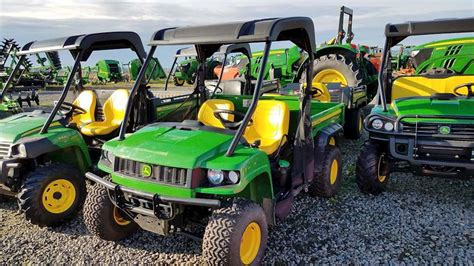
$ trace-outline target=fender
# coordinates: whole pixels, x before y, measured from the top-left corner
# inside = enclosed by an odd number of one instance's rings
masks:
[[[324,156],[325,150],[329,143],[329,141],[331,137],[335,137],[337,141],[337,139],[343,134],[343,126],[337,123],[333,123],[325,128],[319,132],[317,136],[314,139],[314,144],[315,160],[322,160]],[[322,169],[321,168],[322,164],[315,164],[315,171],[319,173]]]

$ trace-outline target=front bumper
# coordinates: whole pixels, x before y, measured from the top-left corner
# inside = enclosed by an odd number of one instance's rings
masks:
[[[194,198],[186,198],[168,197],[136,190],[119,185],[106,180],[90,172],[85,175],[90,180],[107,188],[110,198],[114,205],[126,211],[147,216],[156,217],[163,220],[169,220],[173,218],[176,210],[176,205],[183,205],[198,206],[212,208],[219,208],[221,205],[221,201],[216,199]]]
[[[14,158],[4,158],[0,159],[0,183],[6,184],[7,180],[7,179],[17,177],[20,175],[20,171],[21,165],[20,159]]]

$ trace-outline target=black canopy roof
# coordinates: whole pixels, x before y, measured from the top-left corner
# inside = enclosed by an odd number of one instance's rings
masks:
[[[92,51],[103,50],[107,50],[128,48],[136,52],[139,57],[143,58],[147,57],[141,40],[138,34],[134,32],[105,32],[103,33],[85,34],[47,40],[30,42],[23,46],[22,50],[18,53],[19,55],[53,51],[64,50],[70,50],[74,55],[81,50],[84,52],[81,61],[87,60],[87,59]]]
[[[149,44],[153,46],[160,45],[182,45],[191,44],[198,45],[231,44],[272,41],[279,41],[286,40],[291,41],[305,50],[312,53],[315,49],[314,27],[313,22],[309,17],[289,17],[287,18],[271,18],[256,20],[245,22],[238,22],[199,26],[195,26],[175,28],[169,28],[156,31],[153,35]]]
[[[463,33],[474,32],[474,17],[468,17],[470,18],[450,19],[442,19],[426,21],[414,21],[398,24],[387,24],[385,30],[385,34],[387,38],[393,39],[391,46],[395,45],[404,39],[409,36],[422,35],[438,34],[453,33]]]

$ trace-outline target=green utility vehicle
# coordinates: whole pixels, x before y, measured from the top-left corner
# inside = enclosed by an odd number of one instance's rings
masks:
[[[474,18],[411,22],[400,24],[388,24],[385,30],[386,40],[380,77],[379,101],[365,121],[365,127],[369,134],[369,140],[364,146],[357,161],[356,174],[356,180],[360,190],[366,193],[378,194],[385,189],[391,172],[411,170],[415,173],[424,175],[450,177],[473,177],[474,170],[474,75],[469,75],[453,73],[428,73],[421,75],[400,76],[392,79],[390,48],[410,36],[452,33],[474,33]]]
[[[127,48],[133,50],[143,61],[146,56],[139,36],[132,32],[110,32],[66,37],[51,40],[31,42],[25,45],[19,53],[19,62],[10,75],[0,96],[2,99],[27,56],[38,52],[67,49],[74,57],[75,61],[60,97],[50,113],[40,110],[13,115],[0,121],[0,197],[16,197],[21,211],[25,214],[26,219],[41,226],[55,225],[73,216],[82,206],[86,193],[84,173],[89,170],[100,157],[100,145],[117,134],[119,126],[125,115],[125,109],[129,93],[124,89],[116,89],[104,103],[99,100],[94,90],[84,88],[80,82],[75,88],[81,91],[72,103],[65,101],[74,79],[75,73],[79,71],[81,62],[87,60],[93,51]],[[137,95],[133,118],[129,120],[127,130],[132,130],[142,121],[146,122],[147,105],[139,103],[140,99],[147,99],[142,95]],[[104,117],[98,117],[99,112]]]
[[[411,55],[410,62],[412,63],[416,70],[415,74],[421,74],[429,71],[433,69],[444,69],[459,74],[463,74],[474,75],[474,37],[465,37],[461,38],[449,39],[432,42],[417,46],[411,51]]]
[[[159,45],[195,45],[200,69],[206,68],[206,60],[223,44],[265,42],[265,48],[256,85],[251,90],[252,95],[215,94],[211,99],[206,91],[204,71],[198,71],[194,92],[185,101],[194,103],[195,109],[185,108],[173,109],[182,116],[177,122],[159,122],[148,125],[132,134],[126,136],[123,125],[119,137],[105,143],[98,167],[108,174],[100,175],[90,172],[85,175],[96,183],[88,195],[84,210],[85,224],[91,232],[107,240],[117,240],[132,234],[138,227],[163,235],[178,233],[203,238],[203,254],[205,262],[215,264],[258,264],[264,255],[268,234],[268,225],[276,223],[276,217],[284,218],[288,215],[294,198],[302,191],[309,190],[311,195],[333,196],[340,184],[342,163],[339,149],[335,144],[342,127],[344,112],[343,103],[311,102],[311,78],[307,78],[307,85],[298,96],[260,95],[271,45],[275,41],[291,41],[310,54],[310,64],[305,65],[306,71],[311,72],[315,44],[313,21],[308,17],[276,18],[236,23],[159,30],[152,37],[146,65]],[[204,228],[203,234],[191,233],[186,227],[191,224],[200,225]],[[221,81],[219,87],[225,91],[227,86],[237,86],[237,80]],[[173,100],[162,100],[163,104],[172,104]],[[140,88],[135,84],[132,95]],[[137,81],[144,79],[142,73]]]
[[[115,60],[100,60],[96,63],[97,75],[98,78],[101,83],[115,82],[118,82],[123,81],[122,71],[120,62]]]

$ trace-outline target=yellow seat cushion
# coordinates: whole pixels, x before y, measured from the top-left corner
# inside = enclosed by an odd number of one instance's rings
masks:
[[[73,104],[87,111],[85,113],[76,115],[71,118],[71,123],[76,124],[80,128],[94,121],[95,121],[95,110],[97,102],[97,96],[95,92],[91,90],[83,90],[74,101]]]
[[[392,85],[391,99],[395,100],[399,98],[411,97],[420,96],[431,96],[436,93],[453,93],[453,89],[457,86],[466,83],[474,82],[474,75],[454,75],[456,76],[442,77],[411,76],[403,76],[395,79]]]
[[[276,100],[260,100],[258,103],[252,118],[252,123],[245,129],[244,137],[251,145],[260,139],[260,144],[259,149],[269,155],[273,154],[278,150],[279,146],[287,141],[286,135],[288,134],[289,128],[290,113],[288,105],[285,102]]]
[[[123,120],[125,115],[125,112],[129,96],[128,90],[124,89],[118,89],[110,96],[104,104],[103,108],[104,116],[105,117],[103,121],[98,121],[92,122],[81,128],[81,133],[88,136],[92,136],[107,135],[111,133],[119,127]]]
[[[220,128],[225,128],[221,121],[214,116],[214,111],[220,109],[229,110],[234,111],[234,105],[231,101],[227,100],[219,99],[209,99],[202,104],[199,110],[198,115],[198,121],[207,126],[215,127]],[[233,121],[234,117],[230,114],[221,114],[222,118],[229,121]]]

